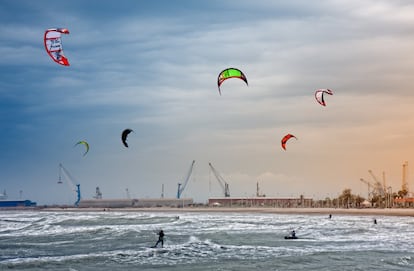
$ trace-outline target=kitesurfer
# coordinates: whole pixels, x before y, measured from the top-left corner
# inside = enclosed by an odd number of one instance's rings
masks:
[[[289,233],[291,234],[284,237],[286,239],[297,239],[296,233],[295,230],[293,230]]]
[[[154,248],[158,246],[159,243],[161,243],[161,247],[163,247],[164,239],[164,234],[163,230],[160,230],[158,234],[159,237],[158,240],[154,246],[153,246]]]
[[[377,224],[377,220],[378,219],[374,218],[374,224]]]
[[[333,218],[332,217],[332,214],[329,214],[329,219]]]

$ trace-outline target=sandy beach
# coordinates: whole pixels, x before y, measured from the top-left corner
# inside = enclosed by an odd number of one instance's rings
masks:
[[[80,212],[120,212],[118,211],[127,212],[168,212],[175,213],[198,212],[223,212],[246,213],[293,214],[324,215],[358,215],[381,216],[414,216],[414,209],[412,208],[375,209],[374,208],[352,209],[330,208],[262,208],[258,207],[244,208],[211,207],[194,207],[176,208],[168,207],[146,208],[55,208],[46,208],[36,209],[42,211],[57,211]]]

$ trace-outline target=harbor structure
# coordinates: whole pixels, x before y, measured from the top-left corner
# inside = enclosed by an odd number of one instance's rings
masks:
[[[182,198],[178,199],[174,198],[147,198],[139,199],[135,198],[133,199],[81,199],[78,205],[79,208],[133,208],[166,207],[187,207],[193,204],[193,198]]]
[[[225,197],[209,198],[208,205],[214,207],[267,207],[288,208],[293,208],[298,207],[304,208],[313,206],[313,199],[309,198],[305,198],[302,194],[299,198],[290,197],[286,198],[266,197]]]

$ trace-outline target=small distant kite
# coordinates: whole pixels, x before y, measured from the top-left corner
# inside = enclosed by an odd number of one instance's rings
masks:
[[[223,82],[228,79],[233,78],[238,78],[242,80],[248,85],[248,82],[246,77],[243,72],[236,68],[228,68],[219,73],[218,78],[218,89],[221,96],[221,91],[220,87]]]
[[[46,30],[44,36],[44,42],[45,48],[49,56],[57,63],[65,66],[69,66],[69,62],[67,58],[64,56],[61,38],[61,34],[69,34],[69,30],[65,28],[52,28]]]
[[[126,141],[128,136],[132,131],[133,133],[133,130],[131,129],[125,129],[122,133],[121,138],[122,142],[124,145],[124,146],[128,148],[128,145]]]
[[[324,95],[326,94],[333,95],[333,94],[332,90],[328,89],[319,89],[315,91],[315,97],[318,103],[322,105],[322,106],[326,106],[325,100],[324,99]]]
[[[286,145],[287,141],[291,138],[293,138],[297,139],[294,135],[290,134],[287,134],[287,135],[283,137],[281,141],[281,145],[284,150],[286,150]]]
[[[76,143],[75,146],[80,145],[81,145],[81,144],[85,146],[86,150],[84,154],[82,155],[84,156],[88,153],[89,149],[89,144],[85,141],[80,141]]]

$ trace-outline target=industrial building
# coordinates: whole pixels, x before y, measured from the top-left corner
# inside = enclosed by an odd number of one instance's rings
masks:
[[[32,202],[31,200],[21,200],[23,199],[17,200],[8,200],[8,197],[6,191],[2,192],[4,193],[0,193],[0,208],[6,207],[4,208],[11,207],[34,207],[37,205],[36,202]]]
[[[222,189],[224,197],[209,198],[208,205],[214,207],[270,207],[283,208],[308,207],[312,207],[313,203],[313,199],[306,198],[302,195],[298,198],[280,198],[268,197],[260,192],[259,183],[257,181],[256,188],[256,197],[231,197],[230,194],[229,184],[227,182],[213,165],[209,162],[209,167],[217,180]]]
[[[152,199],[148,198],[146,199],[81,199],[78,204],[78,208],[134,208],[157,207],[187,207],[193,204],[193,198],[182,198],[178,199],[172,198],[160,198]]]
[[[37,205],[36,202],[33,202],[29,200],[0,200],[0,208],[7,207],[34,207]]]
[[[396,206],[401,207],[414,207],[414,198],[412,197],[407,197],[403,198],[401,197],[397,197],[393,200],[396,205]]]
[[[162,186],[161,198],[146,198],[142,199],[134,198],[130,198],[129,193],[127,188],[127,198],[123,199],[103,199],[102,194],[99,187],[96,187],[96,193],[93,199],[82,199],[81,196],[80,185],[64,166],[60,162],[59,167],[59,177],[58,184],[62,184],[64,178],[76,196],[75,206],[81,208],[134,208],[157,207],[187,207],[193,204],[193,198],[180,198],[191,176],[195,162],[193,159],[188,172],[182,183],[178,183],[177,198],[164,198],[164,186]]]
[[[227,207],[268,207],[285,208],[289,208],[302,207],[300,208],[312,207],[313,203],[313,199],[309,198],[305,198],[302,196],[298,198],[284,198],[262,197],[230,197],[210,198],[208,201],[209,206],[218,207],[218,206]]]

